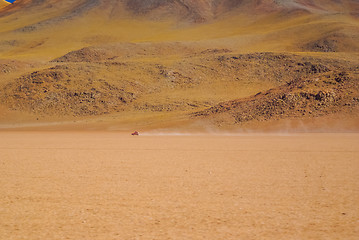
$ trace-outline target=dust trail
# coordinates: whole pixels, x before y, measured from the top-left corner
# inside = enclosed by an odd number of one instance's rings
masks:
[[[221,129],[214,125],[209,124],[205,124],[202,122],[188,126],[188,128],[165,128],[146,131],[140,131],[140,135],[147,136],[246,136],[250,135],[257,136],[295,136],[313,133],[359,133],[359,119],[349,119],[324,117],[322,118],[305,120],[297,119],[286,119],[258,124],[258,125],[246,127],[234,127],[227,129]]]
[[[190,137],[199,136],[204,136],[202,137],[209,136],[250,136],[248,135],[257,136],[266,136],[270,135],[279,136],[283,136],[296,135],[301,133],[278,132],[258,132],[246,130],[247,131],[223,131],[219,130],[198,132],[182,131],[173,131],[167,130],[163,131],[159,130],[151,130],[153,131],[141,132],[140,131],[140,136],[192,136]]]

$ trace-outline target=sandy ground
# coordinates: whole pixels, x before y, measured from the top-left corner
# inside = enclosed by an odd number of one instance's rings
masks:
[[[0,132],[0,239],[71,239],[82,240],[141,239],[327,239],[359,239],[359,134],[321,134],[224,136],[206,135],[187,136],[151,135],[134,137],[123,134],[100,132],[65,133],[53,132]]]

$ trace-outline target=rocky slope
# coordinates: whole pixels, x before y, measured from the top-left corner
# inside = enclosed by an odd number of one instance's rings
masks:
[[[354,114],[357,110],[357,74],[359,43],[359,3],[355,0],[263,0],[259,1],[241,0],[142,0],[20,0],[0,10],[0,108],[19,113],[30,114],[36,118],[71,119],[111,116],[115,119],[134,113],[145,116],[155,113],[165,115],[171,114],[182,118],[209,119],[219,125],[235,125],[258,121],[267,121],[290,118],[317,117],[333,113]]]
[[[213,123],[218,126],[244,125],[249,122],[257,121],[261,122],[285,119],[298,119],[313,118],[336,114],[340,113],[344,118],[359,117],[359,88],[358,84],[359,78],[359,68],[349,72],[344,71],[340,72],[336,71],[332,71],[322,74],[316,74],[310,78],[304,78],[296,79],[282,86],[262,92],[250,97],[221,103],[204,111],[198,112],[194,114],[195,118],[209,119]]]
[[[295,79],[322,79],[308,85],[308,89],[312,88],[313,92],[300,93],[303,99],[306,97],[316,99],[317,94],[328,91],[328,86],[340,87],[346,89],[355,89],[356,78],[345,73],[353,74],[358,70],[354,62],[323,57],[312,57],[289,54],[267,53],[245,54],[233,54],[229,49],[208,49],[196,52],[186,45],[175,44],[176,48],[171,45],[166,46],[174,51],[171,52],[162,49],[156,44],[130,44],[131,48],[126,52],[128,45],[119,44],[106,47],[87,48],[72,52],[60,58],[54,60],[56,66],[27,74],[23,75],[16,80],[5,85],[1,91],[0,101],[13,110],[32,112],[41,115],[84,116],[98,115],[128,111],[157,112],[180,111],[193,111],[200,110],[224,100],[229,100],[241,96],[247,96],[256,91],[279,87],[281,94],[292,94],[293,86],[297,86],[301,81]],[[166,59],[154,59],[147,63],[146,58],[152,57],[155,52],[160,53],[161,49],[168,54]],[[272,95],[260,94],[255,97],[262,100],[257,104],[265,107],[264,101],[271,101]],[[259,112],[251,112],[250,115],[262,119],[263,115]],[[215,107],[208,112],[222,112]],[[183,57],[173,59],[180,51]],[[344,80],[332,81],[331,79],[340,77]],[[287,84],[291,87],[284,88],[279,86]],[[317,85],[323,81],[328,84]],[[126,54],[132,52],[131,58]],[[355,92],[349,96],[354,98]],[[295,97],[290,101],[298,101]],[[335,94],[339,96],[337,92],[333,90]],[[328,81],[324,81],[327,76]]]

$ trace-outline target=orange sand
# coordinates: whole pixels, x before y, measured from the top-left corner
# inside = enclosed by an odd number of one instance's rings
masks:
[[[53,132],[0,132],[0,239],[77,239],[105,240],[118,239],[311,239],[359,239],[359,134],[300,134],[291,136],[261,135],[225,136],[202,135],[190,136],[161,136],[151,135],[134,137],[124,134],[100,132],[65,133]]]

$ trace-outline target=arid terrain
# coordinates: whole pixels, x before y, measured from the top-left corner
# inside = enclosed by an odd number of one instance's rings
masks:
[[[321,123],[331,125],[334,130],[358,130],[359,110],[358,72],[359,60],[359,2],[352,0],[339,1],[269,0],[258,1],[208,0],[197,1],[183,0],[159,1],[115,0],[85,0],[79,1],[61,0],[18,0],[13,4],[2,3],[0,11],[0,127],[39,126],[72,122],[82,126],[105,128],[117,127],[129,128],[189,127],[195,125],[207,125],[212,128],[264,128],[267,124],[278,125],[282,121],[301,121],[309,124],[312,129]],[[348,124],[343,119],[353,123]]]
[[[359,233],[359,209],[358,205],[359,191],[359,134],[341,134],[251,135],[173,135],[154,131],[135,137],[115,132],[0,132],[0,186],[0,239],[8,240],[29,239],[91,239],[95,240],[122,239],[308,239],[324,240],[339,239],[356,240]]]
[[[359,234],[359,0],[78,0],[16,0],[13,4],[0,0],[0,240],[59,240],[210,239],[234,239],[357,240]],[[139,131],[139,136],[131,136],[132,131]]]

